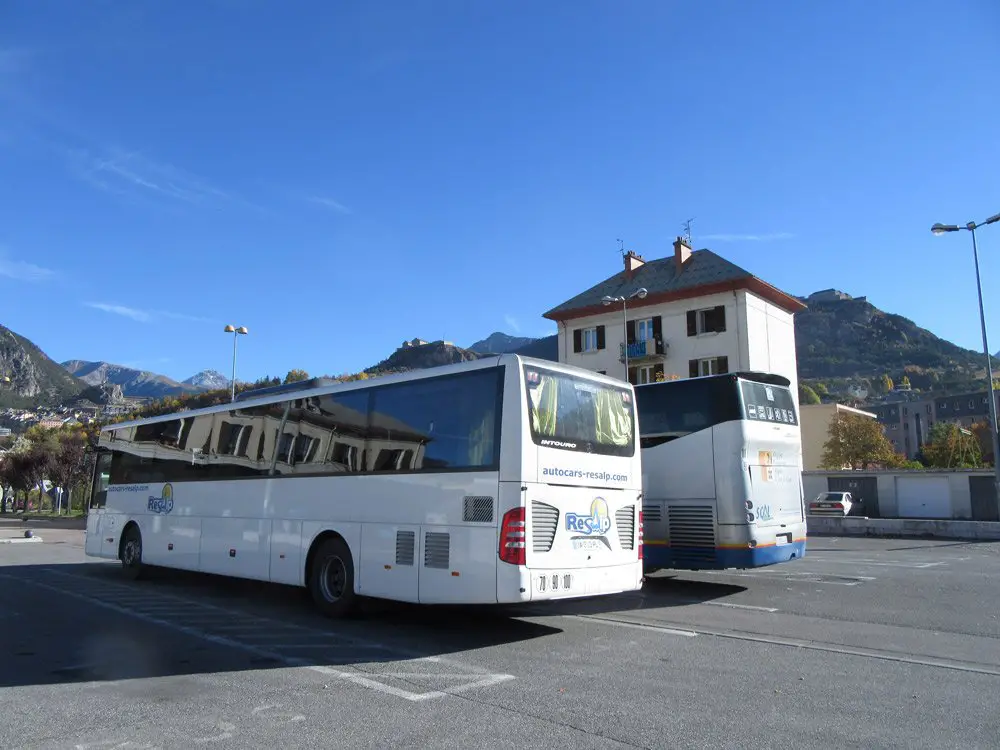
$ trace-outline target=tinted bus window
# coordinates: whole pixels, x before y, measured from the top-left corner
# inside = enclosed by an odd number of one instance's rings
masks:
[[[721,423],[742,418],[742,411],[735,381],[732,377],[708,377],[665,382],[635,387],[641,435],[669,435],[680,436],[706,429]]]

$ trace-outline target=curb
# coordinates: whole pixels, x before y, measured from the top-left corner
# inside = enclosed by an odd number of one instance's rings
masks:
[[[824,517],[806,516],[807,535],[818,536],[845,536],[891,538],[927,538],[978,541],[1000,541],[1000,522],[952,520],[896,519],[886,519],[862,517]]]
[[[0,539],[0,544],[12,544],[35,543],[40,543],[43,541],[41,537],[33,536],[25,538],[24,537],[12,538],[6,538]]]

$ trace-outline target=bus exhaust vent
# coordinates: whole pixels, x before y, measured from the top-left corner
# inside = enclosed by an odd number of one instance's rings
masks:
[[[660,523],[662,520],[662,507],[660,503],[654,504],[644,504],[643,509],[644,523],[648,524],[653,523]]]
[[[481,523],[489,523],[494,521],[493,497],[489,496],[464,496],[464,508],[463,519],[466,522]]]
[[[446,569],[449,567],[450,555],[450,537],[449,533],[436,532],[425,532],[424,557],[424,566],[430,568]]]
[[[709,506],[679,505],[671,505],[667,507],[669,544],[672,552],[679,559],[687,561],[706,560],[715,560],[715,525],[713,508]]]
[[[559,519],[559,510],[555,507],[539,501],[532,501],[531,510],[532,548],[534,552],[549,552],[553,545]]]
[[[411,566],[414,564],[415,550],[415,531],[398,531],[396,537],[396,557],[395,564]]]
[[[635,539],[635,510],[634,506],[627,506],[619,509],[615,514],[615,521],[618,531],[620,546],[622,550],[630,550],[634,549]]]

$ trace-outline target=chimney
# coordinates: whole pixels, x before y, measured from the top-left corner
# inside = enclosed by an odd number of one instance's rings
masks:
[[[636,252],[629,250],[624,256],[624,265],[626,273],[630,275],[637,269],[644,264],[643,258],[635,253]]]
[[[675,263],[678,274],[683,270],[684,263],[688,260],[692,252],[691,248],[682,237],[677,237],[673,244]]]

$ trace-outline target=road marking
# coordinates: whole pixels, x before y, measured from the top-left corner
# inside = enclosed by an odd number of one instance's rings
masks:
[[[749,605],[735,603],[707,601],[709,602],[692,602],[714,606],[718,606],[756,611],[761,611],[770,613],[779,612],[778,608]]]
[[[928,562],[888,562],[875,560],[851,558],[846,559],[842,558],[833,558],[811,557],[809,561],[814,562],[869,565],[918,569],[924,569],[944,565],[948,563],[946,561]]]
[[[577,620],[588,621],[594,621],[613,626],[627,628],[651,631],[659,633],[687,637],[695,637],[699,634],[693,631],[649,624],[644,624],[614,619],[614,618],[592,615],[557,615],[560,617]]]
[[[7,544],[36,543],[40,543],[43,541],[41,537],[34,536],[30,537],[4,538],[0,539],[0,544],[6,543]]]
[[[213,604],[202,604],[205,609],[228,613],[230,618],[255,619],[267,627],[295,631],[295,639],[305,636],[339,639],[339,643],[317,643],[311,647],[318,649],[366,648],[370,650],[376,649],[404,657],[395,661],[428,661],[459,670],[452,679],[468,679],[468,682],[437,690],[417,693],[377,681],[378,673],[364,674],[359,666],[356,673],[317,664],[307,659],[281,653],[280,646],[255,644],[163,618],[160,612],[143,612],[141,602],[131,602],[125,606],[80,591],[62,588],[30,578],[0,574],[0,578],[23,583],[79,599],[116,612],[222,646],[244,651],[293,668],[304,668],[317,673],[334,677],[373,690],[415,702],[422,702],[515,680],[515,675],[483,672],[469,666],[438,657],[415,656],[400,648],[388,648],[362,641],[353,637],[315,631],[294,624],[282,623],[261,616],[228,610]],[[43,569],[50,575],[82,581],[102,589],[101,594],[107,595],[124,588],[120,585],[51,569]],[[157,594],[154,599],[161,604],[166,597],[190,604],[195,604],[173,594]],[[392,675],[391,679],[403,680],[408,678]]]

